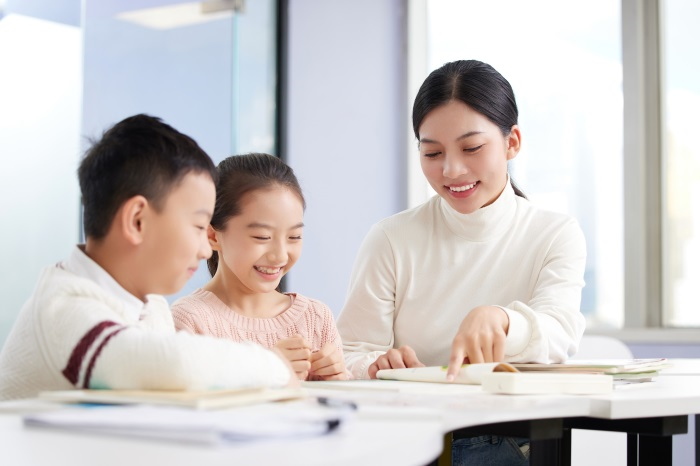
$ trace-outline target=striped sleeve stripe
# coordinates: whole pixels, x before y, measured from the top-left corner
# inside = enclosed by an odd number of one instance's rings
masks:
[[[105,330],[118,324],[112,321],[102,321],[89,330],[80,340],[74,348],[72,352],[67,365],[62,372],[65,377],[74,385],[78,383],[80,375],[80,371],[84,360],[90,348]]]
[[[126,328],[127,327],[122,326],[117,329],[113,331],[108,335],[104,339],[99,345],[91,358],[84,377],[83,388],[89,388],[92,372],[97,359],[101,352],[104,347],[111,338]]]

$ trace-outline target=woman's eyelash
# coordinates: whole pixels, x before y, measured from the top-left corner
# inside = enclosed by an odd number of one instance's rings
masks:
[[[483,144],[472,148],[465,148],[464,151],[467,152],[475,152],[479,150],[479,149],[483,147]]]

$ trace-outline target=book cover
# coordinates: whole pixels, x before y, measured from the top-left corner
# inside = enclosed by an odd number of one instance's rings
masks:
[[[92,389],[76,390],[44,391],[39,394],[39,398],[43,400],[65,403],[122,404],[144,404],[178,406],[199,409],[210,409],[240,406],[272,401],[280,401],[305,397],[304,389],[298,388],[280,388],[276,389],[264,388],[250,388],[248,389],[235,389],[190,391],[162,390],[96,390]]]

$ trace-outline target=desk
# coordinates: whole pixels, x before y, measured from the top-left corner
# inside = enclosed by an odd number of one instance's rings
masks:
[[[480,435],[487,434],[526,437],[531,439],[530,463],[540,466],[559,464],[561,439],[564,433],[563,419],[588,415],[590,411],[590,402],[587,398],[573,395],[535,395],[521,396],[497,395],[483,392],[480,386],[379,380],[370,381],[322,382],[307,383],[303,385],[316,396],[333,396],[345,399],[351,399],[359,403],[361,416],[365,408],[365,416],[375,410],[381,410],[381,406],[403,406],[407,409],[432,409],[439,413],[444,434],[457,431],[465,435]]]
[[[666,439],[687,427],[687,415],[700,413],[700,377],[684,375],[659,376],[658,381],[625,386],[608,395],[584,396],[525,396],[495,395],[482,392],[479,386],[386,381],[317,382],[308,389],[311,396],[323,395],[356,401],[359,405],[357,418],[342,431],[326,436],[294,441],[266,441],[213,448],[81,434],[23,427],[20,415],[0,414],[0,433],[4,457],[13,465],[91,466],[97,463],[107,466],[129,464],[205,465],[260,464],[319,465],[323,464],[352,465],[425,465],[437,458],[442,450],[444,434],[461,429],[471,429],[475,432],[532,437],[531,464],[544,465],[567,464],[571,452],[567,448],[567,431],[571,428],[630,431],[639,443],[641,464],[651,460],[645,449],[654,439],[639,430],[644,423],[652,423]],[[670,465],[670,451],[662,447],[664,457],[653,464]]]
[[[438,387],[426,388],[422,398],[416,394],[421,392],[412,382],[393,382],[401,395],[397,399],[408,405],[430,405],[442,411],[443,428],[446,433],[459,430],[466,435],[492,434],[528,437],[532,438],[531,464],[544,465],[570,465],[571,439],[571,428],[627,432],[628,436],[628,464],[655,465],[670,465],[672,456],[672,435],[687,433],[687,416],[700,412],[700,377],[687,375],[696,367],[700,375],[700,359],[695,367],[690,361],[681,361],[666,375],[659,376],[654,382],[617,386],[613,393],[606,395],[584,396],[513,396],[493,395],[481,392],[480,387],[470,386],[451,387],[449,392],[441,393]],[[378,389],[390,388],[385,381],[353,381],[344,384],[371,384]],[[359,396],[360,391],[352,390],[350,396]]]
[[[0,414],[0,431],[2,464],[10,466],[93,466],[97,464],[107,466],[144,465],[190,466],[194,465],[221,466],[266,464],[303,465],[340,465],[349,466],[394,465],[426,465],[439,456],[443,447],[442,426],[437,415],[403,415],[398,411],[383,419],[357,419],[339,431],[326,436],[302,439],[250,442],[233,445],[222,445],[218,447],[186,445],[170,442],[162,442],[34,428],[24,428],[19,414]]]

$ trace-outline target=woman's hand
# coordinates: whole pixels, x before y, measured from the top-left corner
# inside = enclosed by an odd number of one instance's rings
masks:
[[[311,348],[308,342],[300,335],[295,335],[292,337],[280,340],[275,346],[290,363],[293,370],[299,380],[305,380],[308,376],[311,365],[310,360],[311,352]]]
[[[310,360],[311,364],[309,374],[309,380],[347,380],[348,376],[341,350],[338,349],[333,342],[328,342],[319,350],[311,354]]]
[[[475,308],[465,317],[460,326],[453,341],[447,376],[448,381],[452,381],[459,371],[462,364],[466,362],[473,363],[496,362],[503,361],[505,354],[505,343],[509,327],[509,319],[507,313],[499,307],[493,306],[480,306]]]
[[[419,361],[413,349],[408,346],[403,346],[397,349],[391,349],[381,356],[370,365],[368,369],[368,374],[371,379],[375,379],[377,371],[383,369],[401,368],[424,367],[424,364]]]

